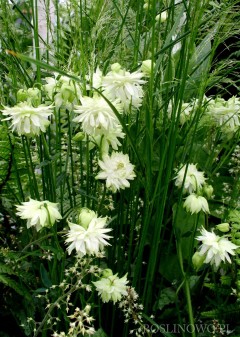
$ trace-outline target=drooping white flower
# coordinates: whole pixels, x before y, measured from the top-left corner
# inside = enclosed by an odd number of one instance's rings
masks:
[[[106,187],[110,189],[114,194],[117,190],[124,189],[131,186],[128,180],[133,180],[136,176],[134,170],[134,166],[130,163],[128,155],[121,152],[113,152],[109,157],[108,153],[103,155],[103,160],[99,160],[99,164],[101,171],[97,174],[96,179],[102,179],[106,180]]]
[[[200,232],[202,234],[199,236],[195,238],[199,241],[202,241],[202,244],[200,248],[199,254],[205,256],[205,263],[209,263],[216,266],[216,268],[218,268],[222,260],[224,262],[227,260],[231,264],[231,260],[229,254],[231,255],[235,255],[234,249],[240,248],[238,246],[229,241],[226,237],[222,236],[221,237],[216,235],[213,231],[211,232],[207,231],[206,229],[202,228]]]
[[[176,179],[175,184],[177,187],[181,188],[184,180],[184,192],[192,193],[202,188],[202,185],[205,183],[206,179],[204,176],[204,172],[198,171],[196,165],[194,164],[189,164],[188,166],[184,165],[178,172],[176,177],[174,178]],[[185,181],[184,179],[185,176]]]
[[[61,219],[62,219],[62,217],[58,210],[57,203],[53,203],[49,201],[45,200],[46,201],[39,201],[31,199],[27,202],[23,202],[22,205],[17,205],[16,207],[18,212],[16,214],[22,218],[23,219],[27,219],[27,228],[34,227],[36,227],[37,232],[38,231],[40,230],[44,227],[49,227],[53,225],[57,221]]]
[[[191,212],[191,214],[198,213],[202,210],[203,212],[208,213],[210,212],[207,200],[204,197],[196,195],[197,194],[190,194],[185,200],[183,207],[185,207],[188,212]]]
[[[88,75],[87,74],[86,79],[88,83],[87,86],[87,90],[90,90],[91,88],[92,87],[98,89],[102,86],[102,80],[103,76],[102,72],[98,66],[96,70],[92,75]]]
[[[128,111],[131,105],[134,108],[138,108],[141,106],[143,97],[144,95],[143,90],[141,85],[145,83],[145,81],[141,79],[144,75],[142,72],[138,71],[131,73],[121,68],[120,64],[113,64],[110,71],[107,75],[103,77],[102,85],[104,89],[104,95],[111,101],[117,100],[118,98],[124,107],[125,111]]]
[[[122,128],[120,124],[114,128],[110,128],[104,132],[104,129],[97,129],[95,130],[95,134],[90,135],[90,140],[91,140],[95,143],[101,148],[101,152],[102,154],[110,152],[109,151],[109,146],[110,146],[115,150],[117,150],[120,145],[121,147],[121,144],[119,140],[119,138],[123,139],[126,135],[122,132]]]
[[[127,294],[127,286],[126,286],[128,282],[127,278],[127,274],[121,278],[118,277],[118,274],[113,275],[109,275],[108,277],[104,277],[97,281],[92,283],[95,285],[99,295],[104,303],[111,301],[114,303],[121,300],[122,296],[126,296]]]
[[[97,132],[103,134],[110,129],[113,129],[119,126],[119,122],[116,116],[111,108],[103,97],[96,95],[93,97],[89,97],[85,96],[81,98],[82,105],[78,106],[75,106],[75,113],[79,115],[73,119],[73,121],[81,123],[83,131],[90,135],[96,135]],[[122,108],[118,101],[114,101],[116,102],[112,102],[118,111],[121,112]]]
[[[17,131],[18,135],[22,135],[31,136],[39,135],[41,131],[46,133],[46,129],[50,123],[48,117],[52,115],[53,107],[51,106],[39,105],[38,107],[34,107],[30,104],[26,102],[21,102],[13,107],[6,107],[2,112],[4,116],[10,116],[2,120],[11,120],[12,123],[10,127],[13,131]]]
[[[102,251],[105,246],[109,245],[108,240],[112,237],[106,234],[113,230],[110,228],[106,228],[106,224],[107,218],[98,217],[95,214],[91,219],[88,225],[85,224],[84,226],[77,224],[73,223],[69,221],[68,222],[70,229],[67,234],[67,238],[65,242],[70,245],[68,246],[67,250],[69,254],[75,249],[78,255],[81,257],[85,255],[95,255],[101,251]]]

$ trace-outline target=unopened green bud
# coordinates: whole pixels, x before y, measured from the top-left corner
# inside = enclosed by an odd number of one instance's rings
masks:
[[[82,208],[78,217],[78,221],[80,225],[86,229],[87,229],[89,225],[92,220],[96,215],[97,214],[93,211],[87,208]]]
[[[152,75],[151,74],[152,68],[154,68],[155,64],[151,61],[153,60],[146,60],[142,62],[141,68],[142,72],[143,72],[148,76]]]
[[[205,184],[203,187],[203,191],[206,197],[209,199],[212,197],[213,193],[213,189],[212,185]]]
[[[82,141],[85,137],[85,134],[82,132],[78,132],[77,134],[73,136],[72,140],[78,142],[78,141]]]
[[[19,91],[18,89],[17,96],[17,101],[19,102],[23,102],[27,100],[28,96],[27,90],[25,89],[20,89]]]
[[[197,250],[192,257],[192,262],[195,270],[198,271],[202,266],[204,262],[205,258],[205,256],[200,254]]]
[[[228,232],[230,230],[230,226],[229,223],[222,223],[216,226],[216,227],[219,231],[224,232]]]
[[[108,277],[113,275],[113,273],[111,269],[104,269],[102,273],[102,274],[104,278],[108,278]]]
[[[28,96],[28,102],[29,100],[32,104],[32,105],[36,107],[40,105],[41,103],[41,92],[38,88],[34,87],[36,88],[30,88],[27,90]]]
[[[61,87],[61,94],[64,101],[66,101],[73,102],[73,101],[75,98],[75,94],[73,90],[73,87],[70,86],[66,84],[63,84]]]
[[[115,63],[111,65],[111,70],[115,72],[119,72],[121,69],[122,68],[120,64],[119,63]]]

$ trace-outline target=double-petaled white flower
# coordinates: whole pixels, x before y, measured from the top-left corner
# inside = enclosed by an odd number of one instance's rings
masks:
[[[121,152],[114,152],[110,155],[106,154],[103,155],[103,160],[99,160],[99,164],[101,171],[97,174],[96,179],[102,179],[106,180],[106,187],[110,189],[114,194],[117,190],[124,189],[130,186],[129,180],[133,180],[136,176],[134,170],[134,166],[130,163],[128,155]]]
[[[2,112],[4,116],[10,116],[2,120],[11,120],[11,124],[10,128],[18,133],[18,135],[23,135],[32,137],[40,134],[40,132],[46,132],[46,128],[48,127],[50,123],[49,118],[52,114],[53,108],[52,106],[39,105],[38,107],[33,107],[30,103],[26,102],[21,102],[13,107],[6,107]]]
[[[102,82],[102,86],[104,90],[104,94],[109,100],[113,102],[114,100],[119,99],[121,103],[124,107],[125,111],[128,111],[131,106],[134,108],[138,108],[141,106],[143,97],[144,95],[143,90],[141,85],[146,82],[141,78],[144,77],[144,73],[137,71],[131,73],[122,68],[118,63],[112,64],[111,71],[107,75],[103,77]]]
[[[18,205],[16,206],[17,210],[16,214],[22,218],[27,220],[27,228],[34,227],[35,227],[37,231],[41,230],[44,227],[49,227],[53,225],[54,225],[54,223],[62,218],[61,214],[59,213],[57,203],[53,203],[49,201],[45,200],[46,201],[39,201],[31,199],[27,202],[23,202],[22,205]]]
[[[206,229],[202,228],[200,232],[202,234],[199,236],[195,238],[199,241],[202,241],[202,244],[200,248],[199,254],[206,257],[205,258],[204,263],[209,263],[217,268],[218,268],[222,260],[224,262],[227,260],[230,264],[231,260],[229,254],[231,255],[235,255],[234,249],[240,248],[238,246],[229,241],[226,237],[222,236],[221,237],[216,235],[213,231],[211,232],[207,231]]]
[[[66,236],[67,236],[66,243],[69,244],[67,250],[69,254],[75,249],[78,255],[81,257],[85,255],[96,255],[103,250],[105,246],[109,245],[108,240],[112,237],[106,234],[113,230],[110,228],[106,228],[107,224],[107,218],[97,217],[97,214],[94,212],[88,212],[84,208],[85,215],[80,213],[79,220],[80,224],[76,224],[69,221],[68,222],[70,229]]]
[[[188,165],[184,165],[178,172],[175,178],[176,179],[175,184],[177,187],[181,188],[183,184],[184,190],[184,192],[192,193],[201,189],[206,180],[204,176],[204,172],[198,171],[196,165],[194,164],[190,164]]]
[[[113,303],[117,303],[116,302],[121,300],[122,296],[126,296],[127,294],[127,286],[126,286],[128,282],[127,278],[127,274],[121,278],[118,277],[118,274],[113,275],[111,271],[112,270],[108,270],[110,271],[109,276],[101,278],[99,281],[93,282],[99,295],[104,303],[106,302],[113,301]]]
[[[190,194],[185,200],[183,207],[185,207],[187,211],[191,213],[191,214],[198,213],[202,210],[203,212],[208,213],[210,212],[208,204],[207,199],[202,196],[199,196],[195,194]]]
[[[103,97],[96,95],[93,97],[89,97],[85,96],[81,98],[81,105],[75,107],[75,113],[79,115],[73,119],[73,121],[81,123],[82,128],[84,132],[85,132],[89,135],[103,135],[110,130],[115,129],[113,128],[119,127],[119,122],[117,118],[112,109]],[[123,110],[119,102],[115,100],[113,103],[116,109],[120,112]]]
[[[227,101],[222,98],[216,98],[215,100],[211,99],[208,103],[206,111],[206,113],[215,124],[221,127],[222,131],[225,133],[232,133],[238,130],[240,126],[240,99],[236,97],[233,96],[228,100]]]

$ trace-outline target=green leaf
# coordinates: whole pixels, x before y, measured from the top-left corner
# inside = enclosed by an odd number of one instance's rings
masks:
[[[101,329],[99,329],[94,333],[95,334],[91,336],[95,337],[108,337],[108,336],[104,331],[104,330],[100,328]]]
[[[52,283],[49,277],[49,274],[45,268],[43,264],[41,264],[40,267],[40,273],[42,282],[46,288],[50,288],[52,285]]]

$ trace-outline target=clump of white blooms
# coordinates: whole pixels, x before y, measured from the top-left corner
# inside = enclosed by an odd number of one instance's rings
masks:
[[[196,165],[194,164],[187,164],[189,165],[184,165],[178,172],[175,178],[176,179],[175,184],[178,188],[181,188],[183,184],[183,191],[185,192],[192,193],[201,189],[206,180],[204,176],[204,172],[198,171]]]
[[[111,237],[105,233],[112,231],[112,228],[106,228],[107,224],[107,217],[97,217],[97,214],[93,211],[88,210],[84,208],[80,212],[78,224],[73,223],[69,221],[68,222],[70,229],[66,236],[67,236],[66,243],[70,244],[67,249],[69,255],[75,249],[79,257],[86,255],[96,255],[103,250],[105,246],[109,245],[108,241]]]
[[[143,90],[141,85],[146,82],[141,78],[145,75],[140,71],[136,71],[132,73],[122,68],[120,64],[116,63],[111,66],[111,71],[104,76],[102,80],[102,86],[104,90],[103,93],[112,103],[117,99],[119,99],[125,110],[127,113],[131,107],[138,108],[142,105],[142,101],[144,94]]]
[[[201,210],[206,213],[210,213],[208,204],[207,199],[202,196],[197,195],[193,193],[194,194],[191,194],[186,198],[184,203],[183,206],[186,210],[192,214],[197,213],[199,213]]]
[[[136,176],[134,170],[134,166],[130,163],[128,155],[121,152],[114,152],[110,155],[104,153],[102,160],[99,160],[98,162],[101,169],[99,173],[97,174],[96,179],[102,179],[106,180],[106,187],[114,193],[121,189],[125,189],[126,187],[130,187],[130,184],[128,180],[133,180]]]
[[[219,97],[215,99],[211,99],[208,103],[206,110],[207,115],[214,124],[220,127],[222,132],[226,134],[232,134],[239,130],[240,124],[240,99],[234,96],[229,99],[225,100]]]
[[[42,132],[46,132],[46,128],[48,127],[50,123],[49,116],[51,116],[53,111],[53,107],[51,106],[40,105],[37,107],[32,106],[29,102],[21,102],[13,107],[6,107],[2,112],[4,116],[10,116],[2,120],[11,120],[11,125],[10,127],[14,133],[15,130],[20,136],[23,135],[31,137],[39,135]]]
[[[31,199],[27,202],[23,202],[22,205],[18,205],[16,206],[17,210],[16,214],[22,218],[23,219],[27,219],[27,228],[34,227],[35,227],[37,231],[41,230],[44,227],[48,227],[53,226],[55,222],[61,219],[62,219],[62,217],[58,210],[57,203],[53,203],[49,201],[45,200],[46,201],[39,201]]]
[[[103,276],[99,281],[93,282],[99,295],[104,303],[106,302],[113,301],[113,303],[115,303],[121,300],[122,296],[126,296],[127,294],[127,288],[126,284],[128,283],[127,276],[127,274],[121,278],[118,277],[118,274],[113,275],[112,271],[110,269],[106,269],[103,273]]]
[[[81,88],[79,83],[70,78],[66,76],[60,76],[59,79],[56,73],[54,78],[50,77],[45,78],[46,82],[47,82],[43,87],[45,90],[50,100],[54,101],[55,107],[58,109],[62,107],[71,110],[73,106],[73,104],[77,104],[81,96]]]
[[[200,231],[201,235],[196,237],[196,240],[201,241],[202,241],[202,245],[200,247],[199,254],[205,257],[204,263],[209,263],[217,268],[218,268],[222,260],[225,264],[226,259],[231,264],[231,260],[229,254],[231,255],[235,255],[235,254],[234,250],[238,248],[240,248],[239,247],[228,240],[229,239],[224,236],[220,236],[216,235],[213,231],[211,232],[207,231],[206,229],[202,228]]]

